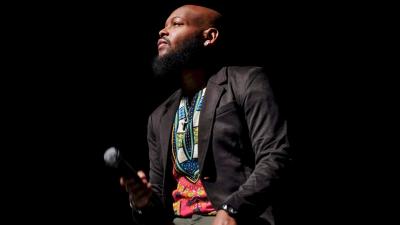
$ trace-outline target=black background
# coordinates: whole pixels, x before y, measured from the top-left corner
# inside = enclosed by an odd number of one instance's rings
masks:
[[[4,193],[9,201],[8,208],[15,209],[18,215],[14,219],[34,219],[40,222],[87,222],[91,224],[107,222],[114,224],[132,224],[126,193],[119,187],[118,175],[104,165],[103,153],[110,146],[119,147],[134,166],[147,172],[146,127],[147,117],[173,90],[168,82],[153,79],[151,69],[151,62],[156,53],[158,33],[172,9],[183,1],[163,1],[149,0],[142,4],[136,3],[35,3],[15,5],[4,8],[10,12],[5,22],[7,29],[6,76],[2,77],[4,127],[4,152],[12,155],[5,158],[3,165],[10,181],[3,185],[8,191]],[[293,172],[282,203],[282,224],[324,224],[350,222],[358,222],[364,213],[365,203],[370,204],[371,197],[366,198],[359,190],[361,181],[375,176],[372,169],[366,174],[363,169],[367,163],[360,153],[365,150],[365,145],[375,148],[368,135],[374,124],[362,108],[367,100],[379,105],[379,100],[372,97],[362,83],[372,81],[362,72],[372,70],[373,66],[363,61],[370,50],[362,48],[367,41],[358,32],[364,29],[365,21],[357,12],[360,8],[353,5],[329,3],[275,3],[252,1],[236,3],[225,1],[220,4],[220,9],[232,19],[231,25],[230,60],[236,64],[266,66],[283,113],[288,119],[290,136],[296,158]]]

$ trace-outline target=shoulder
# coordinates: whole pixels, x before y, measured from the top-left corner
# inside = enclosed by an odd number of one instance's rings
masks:
[[[234,83],[245,85],[252,81],[253,80],[262,77],[266,78],[267,75],[264,67],[256,66],[226,66],[225,69],[228,80]]]
[[[225,68],[225,72],[227,80],[229,86],[231,86],[235,89],[240,89],[237,91],[241,92],[245,92],[248,88],[252,87],[256,83],[258,83],[269,84],[269,80],[265,68],[260,66],[226,66]]]
[[[256,72],[262,72],[264,71],[264,67],[258,66],[237,66],[231,65],[233,66],[225,66],[225,67],[229,73],[236,74],[251,74]]]
[[[270,83],[265,67],[255,66],[226,66],[224,72],[225,70],[226,82],[227,80],[226,87],[235,98],[239,105],[243,105],[246,99],[252,96],[268,96],[272,96],[273,92]],[[259,97],[256,99],[260,99]]]

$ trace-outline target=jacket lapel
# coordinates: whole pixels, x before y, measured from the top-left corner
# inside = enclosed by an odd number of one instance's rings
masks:
[[[161,118],[160,131],[160,142],[162,151],[164,174],[166,171],[167,161],[169,152],[169,147],[170,145],[172,128],[175,114],[178,108],[181,96],[181,90],[178,90],[171,99],[166,106],[163,117]]]
[[[213,126],[215,117],[215,111],[218,103],[221,97],[225,90],[220,84],[224,83],[226,81],[226,77],[225,70],[220,70],[217,74],[211,77],[208,82],[203,106],[200,114],[198,142],[198,152],[199,156],[198,158],[200,173],[202,173],[204,163],[208,148],[209,148],[209,144]]]

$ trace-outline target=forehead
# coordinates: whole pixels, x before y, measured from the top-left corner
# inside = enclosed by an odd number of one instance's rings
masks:
[[[199,22],[204,21],[206,13],[205,10],[200,7],[192,6],[183,6],[173,11],[170,15],[167,20],[168,21],[174,18],[181,18],[190,22]]]

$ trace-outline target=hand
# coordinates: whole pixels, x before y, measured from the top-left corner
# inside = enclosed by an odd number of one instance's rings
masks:
[[[151,185],[148,181],[144,172],[139,170],[137,174],[141,180],[137,182],[133,179],[127,179],[123,177],[120,178],[120,182],[121,186],[125,188],[125,190],[129,193],[129,197],[130,203],[134,205],[134,207],[138,208],[142,208],[144,207],[149,203],[152,192]]]
[[[217,214],[214,221],[212,225],[237,225],[237,224],[234,218],[230,216],[229,215],[226,211],[222,210],[218,210]]]

